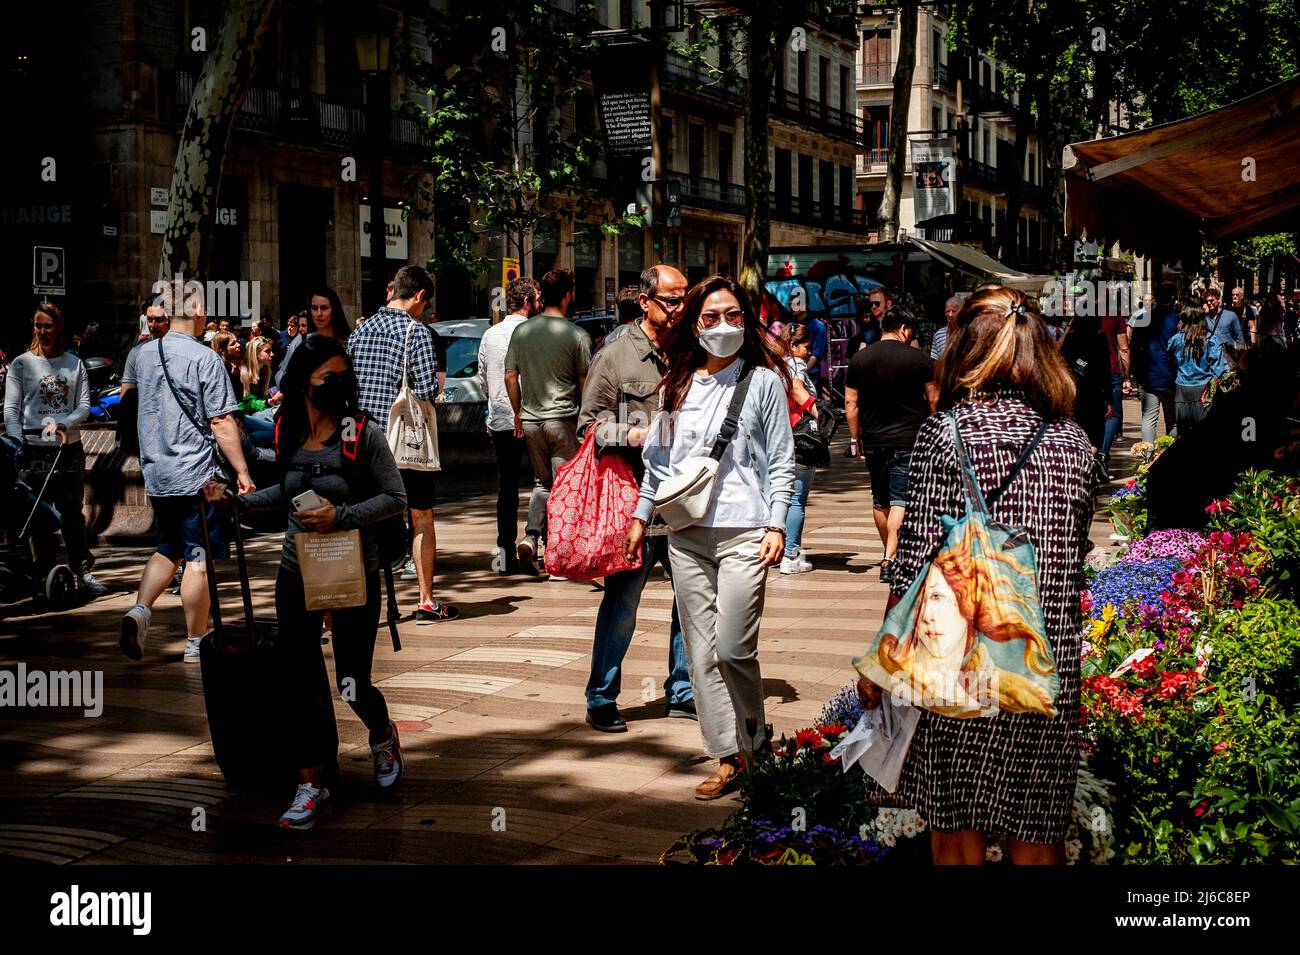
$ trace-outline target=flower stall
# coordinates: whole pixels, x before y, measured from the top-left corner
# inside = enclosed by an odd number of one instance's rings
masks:
[[[1208,531],[1147,530],[1144,480],[1151,463],[1173,442],[1163,438],[1154,445],[1137,446],[1139,472],[1109,506],[1118,545],[1113,553],[1090,557],[1081,601],[1085,622],[1082,656],[1081,765],[1065,855],[1070,863],[1184,864],[1300,861],[1300,498],[1300,480],[1271,472],[1246,473],[1228,498],[1210,504]],[[665,863],[724,864],[928,863],[930,854],[924,818],[876,788],[856,765],[846,773],[830,753],[862,715],[854,686],[830,699],[815,725],[773,742],[771,755],[743,772],[738,809],[721,828],[688,833],[662,855]],[[989,833],[988,862],[1008,859],[1002,837]]]

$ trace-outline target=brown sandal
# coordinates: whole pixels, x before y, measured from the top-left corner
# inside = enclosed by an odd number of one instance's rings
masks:
[[[735,790],[738,786],[740,774],[739,770],[734,764],[723,762],[711,776],[695,788],[695,795],[697,799],[706,801],[718,799]],[[724,775],[724,769],[730,769],[730,773]]]

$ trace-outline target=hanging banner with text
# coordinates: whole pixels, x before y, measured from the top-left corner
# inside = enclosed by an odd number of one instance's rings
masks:
[[[955,140],[951,137],[932,139],[910,141],[916,222],[923,222],[937,216],[955,213],[954,179],[955,173]]]
[[[595,66],[594,88],[601,91],[598,97],[599,110],[606,141],[606,155],[612,157],[644,156],[651,152],[653,136],[650,89],[651,64],[648,51],[635,47],[619,46],[598,56]]]

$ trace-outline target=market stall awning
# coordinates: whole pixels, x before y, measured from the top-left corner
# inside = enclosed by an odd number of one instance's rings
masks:
[[[1066,228],[1094,240],[1118,241],[1125,250],[1187,261],[1198,259],[1200,239],[1225,240],[1300,228],[1300,80],[1297,76],[1222,108],[1153,128],[1067,146],[1062,154],[1067,186]]]
[[[1021,272],[974,248],[966,245],[909,237],[910,242],[952,267],[981,276],[988,280],[1023,291],[1037,293],[1051,280],[1051,276],[1030,274]]]

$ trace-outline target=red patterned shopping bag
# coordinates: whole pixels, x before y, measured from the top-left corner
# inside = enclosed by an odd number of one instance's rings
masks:
[[[596,426],[592,426],[576,455],[558,469],[547,504],[548,530],[545,562],[547,573],[571,579],[588,580],[639,567],[641,558],[630,564],[624,559],[622,543],[639,497],[639,488],[630,465],[619,454],[597,455],[595,445]]]

